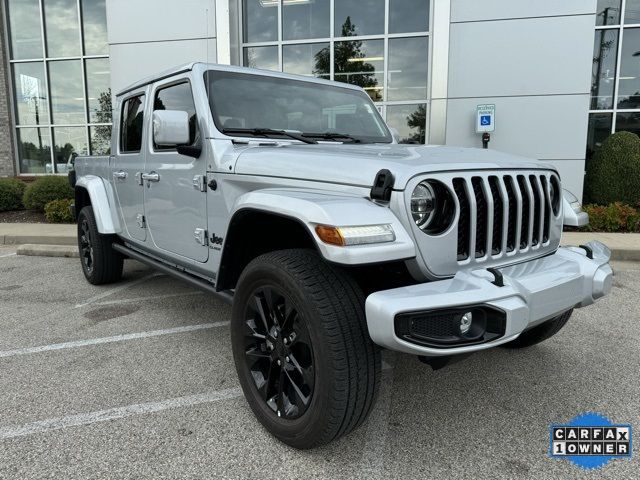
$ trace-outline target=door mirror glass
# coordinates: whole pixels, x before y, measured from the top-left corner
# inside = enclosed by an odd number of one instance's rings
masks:
[[[190,144],[189,116],[186,111],[170,110],[156,110],[153,114],[153,133],[154,143],[159,146],[173,146]]]

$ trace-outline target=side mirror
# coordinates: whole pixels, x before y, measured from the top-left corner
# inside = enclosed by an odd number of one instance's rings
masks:
[[[166,146],[175,146],[188,144],[190,135],[189,130],[189,117],[187,111],[167,110],[158,110],[153,113],[153,137],[155,145]]]

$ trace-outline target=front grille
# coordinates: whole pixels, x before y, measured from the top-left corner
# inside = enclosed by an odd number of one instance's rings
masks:
[[[547,174],[525,174],[462,177],[454,178],[452,183],[460,206],[460,214],[458,224],[457,261],[463,262],[468,260],[500,255],[505,252],[524,251],[547,244],[549,240],[552,211],[550,204]]]

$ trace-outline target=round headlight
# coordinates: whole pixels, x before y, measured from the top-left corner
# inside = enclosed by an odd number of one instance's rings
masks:
[[[411,201],[411,213],[416,225],[422,228],[428,225],[436,206],[436,199],[434,190],[432,186],[426,182],[422,182],[416,186],[412,194]]]

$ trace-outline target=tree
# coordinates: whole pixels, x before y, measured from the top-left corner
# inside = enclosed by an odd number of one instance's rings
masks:
[[[375,67],[370,63],[358,59],[367,57],[362,50],[363,42],[359,40],[336,42],[334,48],[335,80],[341,81],[359,86],[365,88],[374,101],[378,101],[382,100],[382,92],[378,89],[373,88],[378,86],[378,81],[375,77]],[[313,72],[315,76],[326,75],[330,70],[330,54],[329,47],[325,47],[315,55],[315,64]],[[356,35],[356,28],[348,16],[341,28],[341,36],[346,37]]]
[[[414,129],[418,129],[416,133],[411,134],[407,139],[403,139],[403,143],[417,143],[424,144],[425,142],[426,109],[426,105],[419,105],[417,110],[416,110],[407,117],[407,124],[410,128]]]
[[[110,155],[110,152],[112,125],[101,125],[92,127],[93,134],[91,140],[91,146],[92,154]],[[96,112],[96,123],[112,123],[112,105],[111,88],[101,93],[98,100],[99,108]]]

